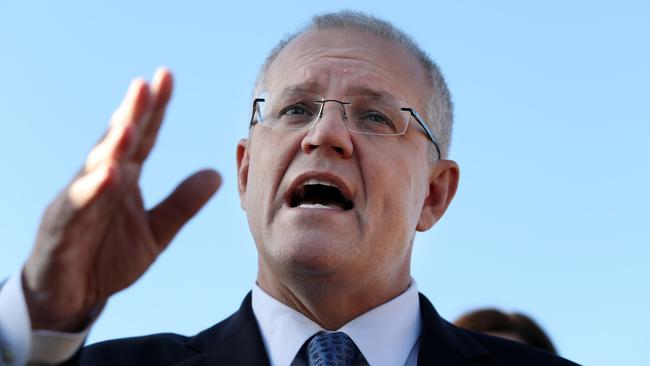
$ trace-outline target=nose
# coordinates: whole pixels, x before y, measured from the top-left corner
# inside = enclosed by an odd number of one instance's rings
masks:
[[[301,149],[306,153],[311,153],[320,148],[333,152],[343,158],[348,158],[352,157],[353,151],[353,145],[350,133],[344,121],[345,115],[345,111],[342,104],[335,102],[323,102],[321,113],[310,129],[301,141]]]

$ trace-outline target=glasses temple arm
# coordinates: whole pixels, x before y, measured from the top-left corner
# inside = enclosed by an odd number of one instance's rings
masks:
[[[258,105],[259,102],[264,102],[265,100],[265,98],[256,98],[253,100],[252,107],[252,111],[251,118],[250,122],[249,127],[250,128],[257,123],[255,120],[256,109]]]
[[[419,114],[415,109],[411,108],[401,108],[402,111],[408,111],[425,131],[427,135],[434,145],[436,149],[438,156],[439,160],[440,159],[442,158],[440,148],[437,141],[433,134],[427,126],[423,121]]]

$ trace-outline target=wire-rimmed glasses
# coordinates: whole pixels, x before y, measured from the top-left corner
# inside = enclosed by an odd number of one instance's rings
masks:
[[[441,156],[439,146],[434,136],[415,109],[403,106],[404,104],[393,98],[383,95],[359,95],[346,97],[343,101],[332,99],[327,99],[317,94],[300,90],[289,89],[287,90],[266,92],[253,100],[253,114],[251,120],[251,126],[257,123],[263,126],[274,129],[295,130],[309,129],[322,117],[327,103],[335,103],[341,107],[341,116],[345,125],[350,132],[370,135],[396,136],[405,134],[412,116],[418,122],[434,145],[440,159]]]

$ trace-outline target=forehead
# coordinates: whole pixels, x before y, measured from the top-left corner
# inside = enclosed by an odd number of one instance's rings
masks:
[[[364,32],[346,29],[328,29],[324,30],[312,30],[305,32],[289,43],[269,66],[263,81],[264,86],[268,91],[296,87],[331,97],[370,93],[387,94],[412,104],[425,103],[428,95],[428,76],[420,61],[402,45]]]

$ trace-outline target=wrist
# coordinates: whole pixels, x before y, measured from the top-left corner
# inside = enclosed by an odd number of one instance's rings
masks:
[[[28,284],[24,272],[21,281],[32,330],[46,330],[69,333],[75,333],[80,332],[88,328],[99,315],[106,304],[106,300],[94,302],[89,302],[85,305],[79,306],[74,305],[76,302],[61,296],[52,291],[47,292],[43,291],[34,291]]]

